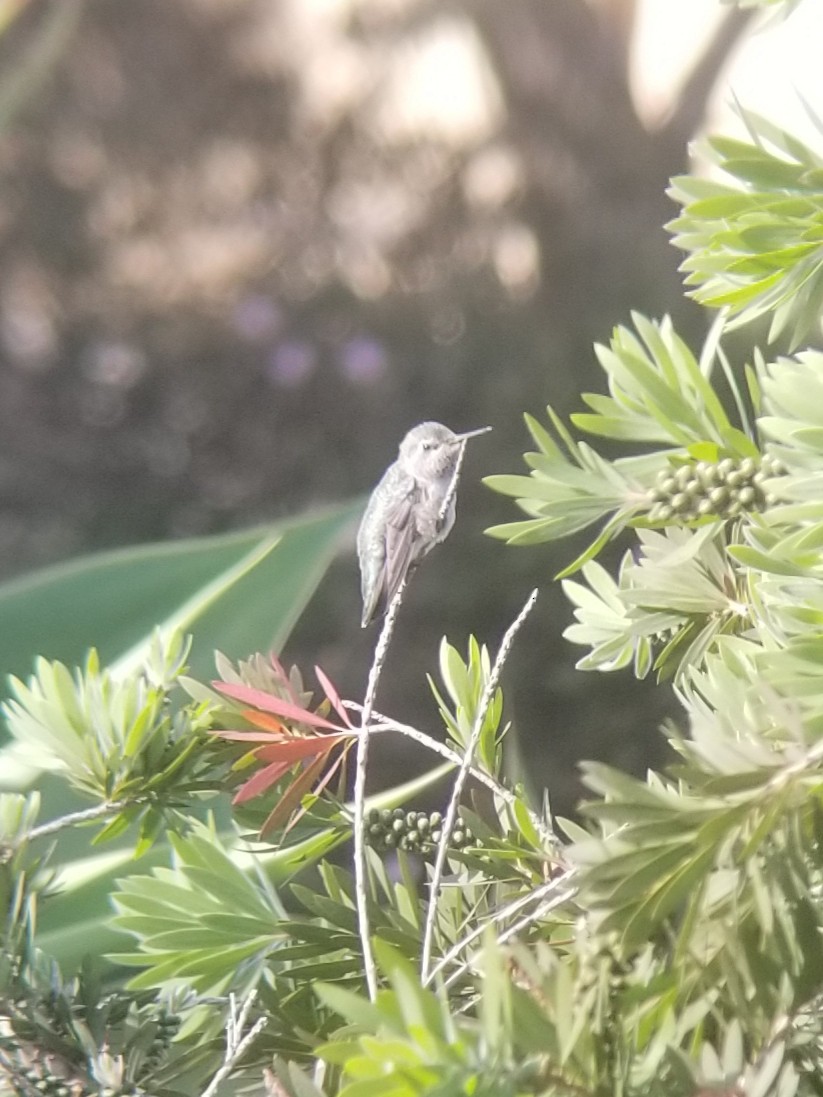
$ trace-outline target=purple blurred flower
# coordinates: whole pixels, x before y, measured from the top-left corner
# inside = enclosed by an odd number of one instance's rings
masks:
[[[251,294],[242,298],[235,304],[232,315],[232,323],[237,333],[244,339],[251,342],[263,341],[274,336],[283,321],[281,311],[271,299],[262,294]]]
[[[295,388],[305,383],[317,367],[317,350],[312,344],[304,340],[291,339],[281,342],[271,354],[268,361],[267,374],[270,380],[279,387]]]
[[[346,379],[355,384],[373,384],[381,379],[385,373],[388,365],[388,358],[385,345],[373,337],[357,337],[346,342],[340,350],[339,359],[339,366]]]

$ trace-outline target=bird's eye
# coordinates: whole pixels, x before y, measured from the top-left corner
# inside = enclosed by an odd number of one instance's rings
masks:
[[[434,447],[434,443],[428,442],[424,442],[422,446],[424,451],[431,451]]]

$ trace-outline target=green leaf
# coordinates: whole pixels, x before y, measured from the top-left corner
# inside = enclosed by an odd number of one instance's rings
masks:
[[[331,1009],[352,1024],[357,1025],[366,1031],[375,1031],[386,1019],[384,1013],[366,998],[339,986],[320,982],[315,988],[316,995]]]
[[[821,169],[823,158],[817,151],[760,116],[738,109],[752,140],[746,141],[716,136],[708,142],[709,155],[733,180],[732,184],[681,177],[673,179],[669,194],[683,206],[681,215],[668,224],[674,244],[690,254],[681,266],[697,300],[714,308],[730,309],[729,329],[771,312],[770,342],[786,330],[791,331],[791,346],[795,347],[818,322],[823,301],[823,281],[817,273],[823,260],[823,187]]]
[[[349,503],[325,512],[297,518],[266,528],[191,540],[131,547],[78,559],[0,585],[0,670],[5,674],[28,675],[37,654],[72,665],[82,663],[89,648],[96,647],[104,664],[145,651],[147,640],[158,625],[194,633],[191,667],[202,678],[210,674],[215,647],[234,658],[259,650],[279,649],[316,587],[362,504]]]

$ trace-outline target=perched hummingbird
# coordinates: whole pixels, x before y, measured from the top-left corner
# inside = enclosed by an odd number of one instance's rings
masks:
[[[362,627],[366,627],[375,615],[382,596],[384,608],[388,606],[406,576],[433,547],[447,537],[455,521],[455,498],[453,493],[447,512],[441,515],[465,440],[492,429],[488,427],[459,434],[436,422],[424,422],[411,429],[402,440],[397,460],[389,466],[370,497],[358,531],[357,542],[363,604]]]

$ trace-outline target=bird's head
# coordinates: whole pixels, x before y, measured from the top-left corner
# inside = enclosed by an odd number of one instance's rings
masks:
[[[410,430],[400,444],[399,461],[404,470],[416,478],[427,479],[436,479],[451,473],[457,464],[462,444],[469,438],[488,431],[488,427],[459,434],[455,433],[440,423],[428,421],[420,424]]]

